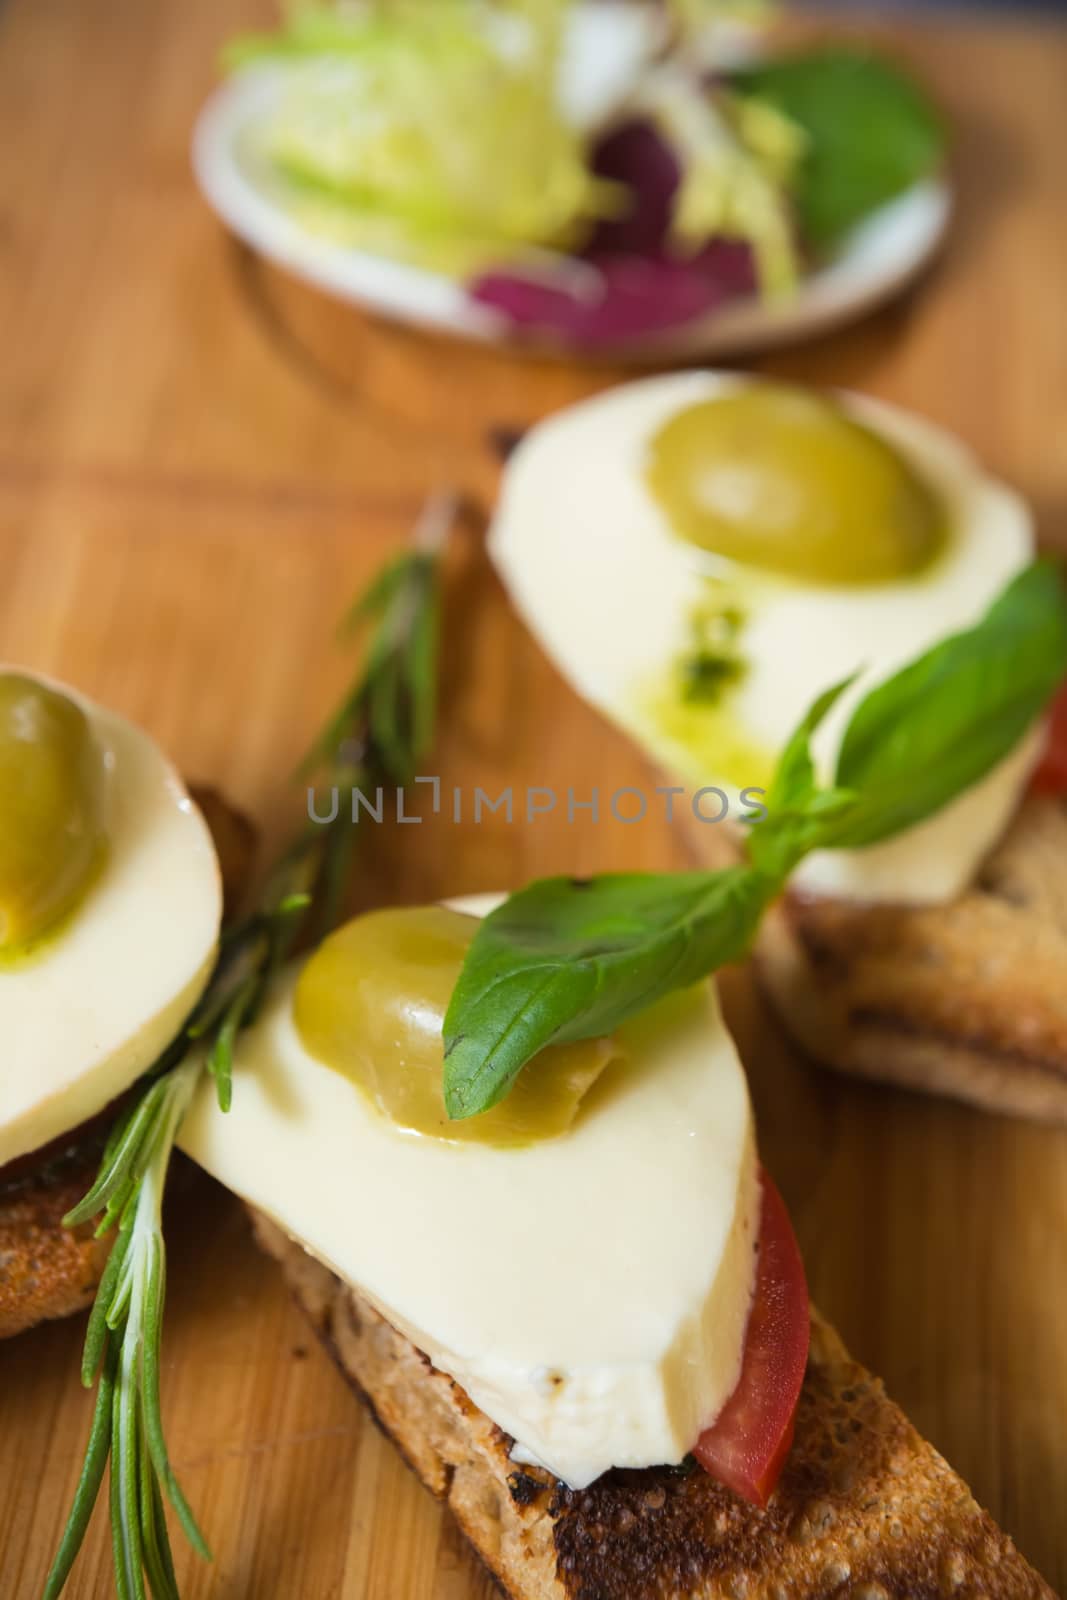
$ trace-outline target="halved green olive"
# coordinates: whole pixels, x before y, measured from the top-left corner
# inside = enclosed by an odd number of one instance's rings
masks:
[[[296,986],[294,1005],[296,1026],[307,1051],[328,1066],[350,1077],[388,1119],[405,1131],[452,1140],[474,1140],[501,1146],[522,1145],[561,1134],[571,1125],[582,1097],[619,1051],[611,1040],[595,1040],[547,1048],[523,1071],[507,1099],[478,1117],[450,1122],[443,1100],[443,1018],[478,920],[440,906],[379,911],[360,916],[328,938],[307,963]]]
[[[102,816],[102,759],[86,715],[70,698],[24,674],[0,672],[0,958],[13,958],[46,934],[72,909],[87,888],[99,864],[104,842]]]
[[[735,561],[807,582],[859,585],[896,580],[918,572],[937,556],[946,537],[946,512],[937,493],[888,441],[850,416],[830,398],[783,385],[750,384],[693,405],[670,417],[653,438],[647,469],[648,485],[679,535],[698,546]]]

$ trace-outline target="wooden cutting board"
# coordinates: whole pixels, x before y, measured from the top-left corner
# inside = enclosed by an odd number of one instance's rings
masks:
[[[201,205],[188,175],[188,132],[224,36],[270,15],[251,0],[9,0],[0,27],[0,656],[51,670],[146,724],[190,774],[219,783],[274,839],[299,808],[287,782],[296,754],[342,685],[347,662],[330,635],[343,601],[402,539],[428,489],[449,482],[486,508],[496,483],[493,431],[516,429],[620,375],[453,346],[369,322],[285,280],[230,244]],[[1067,1136],[825,1076],[790,1054],[742,975],[730,983],[730,1005],[759,1105],[762,1150],[793,1208],[816,1300],[1056,1586],[1067,1585]],[[172,1210],[164,1399],[173,1458],[217,1556],[211,1568],[177,1548],[184,1595],[229,1600],[485,1600],[489,1585],[447,1522],[363,1416],[253,1247],[236,1204],[205,1181]],[[779,375],[864,388],[948,423],[1033,499],[1047,540],[1067,539],[1067,327],[1063,302],[1067,193],[1062,137],[1067,31],[1031,21],[904,24],[890,39],[940,93],[958,128],[959,217],[943,260],[915,294],[851,331],[762,364]],[[458,541],[451,569],[443,731],[433,765],[448,783],[589,788],[649,782],[643,759],[567,692],[509,612],[471,530]],[[91,1404],[76,1379],[81,1318],[0,1346],[0,1596],[21,1600],[37,1595],[76,1480]],[[372,832],[357,877],[362,905],[512,885],[537,872],[683,865],[683,843],[652,813],[643,825],[436,821]],[[69,1593],[109,1595],[106,1521],[98,1516]]]

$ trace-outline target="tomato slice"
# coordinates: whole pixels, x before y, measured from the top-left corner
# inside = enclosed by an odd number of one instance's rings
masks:
[[[693,1454],[709,1473],[748,1502],[764,1507],[776,1484],[792,1443],[797,1405],[807,1363],[810,1334],[809,1298],[802,1260],[785,1205],[766,1171],[760,1170],[762,1197],[756,1282],[747,1326],[739,1382],[714,1423],[701,1435]]]
[[[1039,792],[1057,795],[1067,793],[1067,683],[1060,690],[1049,709],[1049,722],[1047,742],[1043,757],[1032,777],[1032,787]]]

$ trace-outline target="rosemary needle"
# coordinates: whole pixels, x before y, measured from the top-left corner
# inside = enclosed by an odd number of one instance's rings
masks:
[[[354,841],[354,828],[339,806],[332,822],[307,824],[275,862],[250,913],[224,928],[212,981],[183,1029],[142,1080],[141,1092],[112,1128],[95,1183],[64,1221],[70,1227],[100,1217],[96,1235],[115,1234],[88,1322],[81,1371],[86,1388],[96,1384],[96,1402],[85,1458],[67,1524],[44,1588],[44,1600],[60,1596],[77,1556],[108,1466],[114,1581],[119,1600],[179,1600],[163,1501],[168,1499],[191,1545],[206,1559],[211,1555],[168,1459],[160,1408],[160,1356],[167,1265],[160,1210],[176,1132],[204,1066],[215,1079],[220,1107],[231,1107],[234,1046],[239,1030],[255,1018],[279,968],[301,935],[326,933],[340,914]],[[443,492],[428,501],[408,549],[388,564],[349,610],[343,631],[369,630],[361,669],[298,770],[303,779],[316,776],[330,788],[409,782],[432,737],[435,718],[441,552],[459,507],[453,494]]]

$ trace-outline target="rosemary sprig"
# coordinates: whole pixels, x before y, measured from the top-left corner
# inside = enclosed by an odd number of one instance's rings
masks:
[[[66,1528],[44,1588],[45,1600],[60,1596],[80,1548],[109,1462],[114,1577],[118,1600],[146,1600],[146,1580],[154,1600],[179,1600],[164,1508],[165,1495],[196,1552],[210,1560],[209,1551],[168,1459],[160,1410],[160,1355],[166,1264],[160,1209],[176,1133],[206,1059],[224,1112],[231,1104],[234,1042],[240,1030],[254,1019],[282,963],[301,934],[328,932],[340,913],[354,841],[353,821],[339,806],[332,822],[308,821],[270,870],[251,912],[224,928],[212,981],[186,1024],[142,1080],[143,1088],[112,1129],[94,1186],[64,1220],[70,1227],[98,1217],[97,1237],[116,1231],[87,1327],[81,1374],[85,1387],[97,1384],[97,1398],[85,1459]],[[453,497],[444,494],[429,502],[415,532],[413,547],[390,563],[352,607],[343,629],[370,628],[360,670],[340,706],[309,750],[298,774],[340,788],[409,781],[434,732],[440,553],[457,511]]]

